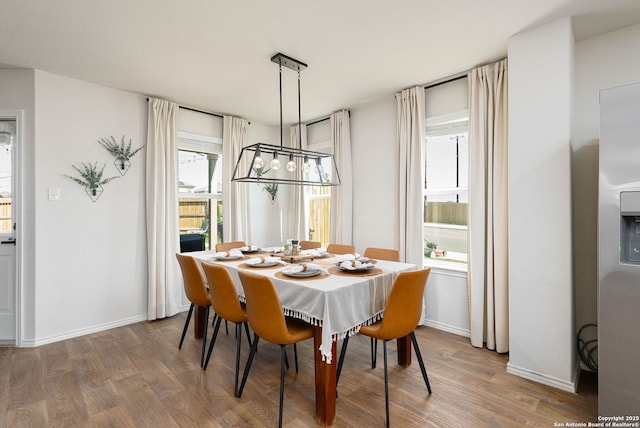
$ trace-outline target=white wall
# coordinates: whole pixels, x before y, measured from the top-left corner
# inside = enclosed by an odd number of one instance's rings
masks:
[[[116,90],[36,70],[35,75],[36,106],[35,147],[36,263],[35,267],[36,285],[36,344],[46,343],[113,326],[146,319],[147,307],[147,282],[144,184],[145,170],[145,149],[133,157],[127,174],[121,177],[113,163],[114,159],[98,142],[99,138],[113,136],[119,141],[123,134],[136,147],[146,144],[146,101],[143,96]],[[82,162],[106,164],[104,177],[120,177],[104,186],[104,192],[94,204],[82,187],[63,175],[78,175],[71,167]],[[48,187],[60,187],[62,198],[58,201],[48,201]]]
[[[637,47],[640,43],[640,24],[575,43],[575,91],[573,111],[572,136],[573,216],[575,259],[576,305],[576,329],[586,324],[597,322],[597,248],[598,158],[599,136],[599,90],[640,82],[640,58],[637,54]],[[584,331],[593,334],[594,329]]]
[[[574,44],[570,17],[512,37],[508,41],[509,68],[509,260],[510,356],[508,366],[509,372],[568,390],[575,390],[574,304],[572,266],[570,146],[571,136],[571,114]]]

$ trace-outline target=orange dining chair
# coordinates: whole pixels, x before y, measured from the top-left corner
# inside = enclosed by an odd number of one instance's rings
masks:
[[[378,248],[373,247],[369,247],[364,250],[363,256],[375,259],[394,261],[398,262],[400,259],[399,251],[394,249]],[[371,352],[372,368],[376,367],[377,344],[377,340],[371,337]]]
[[[179,345],[179,349],[181,349],[188,327],[195,306],[201,306],[206,308],[205,314],[204,332],[202,342],[202,348],[200,365],[203,365],[206,346],[206,338],[210,307],[211,307],[211,298],[208,291],[201,271],[198,265],[198,261],[193,257],[186,255],[176,254],[177,259],[181,269],[183,279],[185,294],[191,303],[180,341]]]
[[[345,254],[354,254],[355,252],[355,247],[351,245],[333,244],[329,244],[327,248],[327,252],[331,254],[336,254],[340,255]]]
[[[234,249],[240,248],[246,246],[245,242],[243,241],[233,241],[235,242],[230,242],[220,243],[216,244],[215,248],[216,252],[227,251]]]
[[[217,316],[215,327],[211,338],[207,355],[203,367],[206,371],[215,343],[222,319],[236,323],[236,359],[235,372],[234,395],[237,395],[238,391],[239,370],[242,328],[244,326],[250,347],[251,345],[251,340],[248,327],[248,318],[245,309],[240,303],[236,289],[232,279],[228,271],[225,267],[206,263],[202,263],[202,267],[208,282],[211,299],[211,306]]]
[[[313,326],[300,320],[284,316],[280,300],[271,279],[265,276],[243,271],[238,271],[245,294],[247,315],[251,326],[254,331],[254,338],[239,390],[236,396],[240,397],[242,393],[256,352],[259,339],[262,338],[272,343],[280,345],[281,351],[279,418],[279,427],[282,427],[284,388],[284,373],[286,362],[286,355],[285,346],[293,343],[296,369],[298,371],[297,351],[296,343],[313,337]]]
[[[373,247],[369,247],[364,250],[363,256],[375,259],[387,260],[392,261],[396,261],[396,262],[400,260],[399,251],[394,249],[378,248]]]
[[[388,365],[387,360],[387,341],[411,335],[410,336],[428,393],[431,394],[431,389],[422,357],[414,331],[420,319],[425,286],[430,272],[430,268],[425,269],[399,273],[395,280],[388,297],[383,319],[371,325],[360,327],[359,334],[383,341],[386,418],[386,426],[389,427]],[[348,335],[343,343],[343,349],[337,369],[337,381],[339,378],[348,340]]]
[[[317,241],[300,241],[299,243],[301,251],[302,250],[316,249],[321,247],[321,242]]]

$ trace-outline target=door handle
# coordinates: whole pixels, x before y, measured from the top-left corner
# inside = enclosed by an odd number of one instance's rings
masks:
[[[16,245],[16,241],[15,239],[13,240],[2,241],[1,244],[11,244]]]

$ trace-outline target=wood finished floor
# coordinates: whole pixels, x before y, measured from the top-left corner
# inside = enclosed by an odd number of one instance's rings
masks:
[[[241,399],[233,397],[235,344],[233,324],[229,325],[230,335],[219,336],[207,372],[199,368],[200,342],[194,339],[191,328],[181,351],[177,347],[185,313],[169,319],[135,324],[36,348],[0,348],[0,427],[277,427],[279,375],[279,348],[262,341]],[[567,393],[508,374],[504,370],[509,357],[469,346],[469,339],[421,326],[416,332],[425,359],[433,394],[427,395],[417,362],[406,368],[397,367],[395,343],[389,343],[390,368],[389,377],[391,427],[504,427],[527,426],[553,427],[555,422],[595,422],[597,415],[597,383],[593,374],[583,373],[578,394]],[[338,390],[336,427],[383,427],[385,423],[384,390],[381,346],[376,370],[370,368],[368,338],[354,337],[350,342]],[[312,340],[298,345],[300,370],[297,376],[293,367],[286,372],[284,422],[285,427],[315,427]],[[241,371],[248,353],[246,336],[242,352]]]

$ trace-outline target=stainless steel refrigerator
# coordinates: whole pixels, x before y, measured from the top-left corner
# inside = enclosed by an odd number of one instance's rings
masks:
[[[600,113],[598,243],[599,250],[598,263],[598,399],[600,416],[640,416],[640,83],[604,90],[600,91]]]

